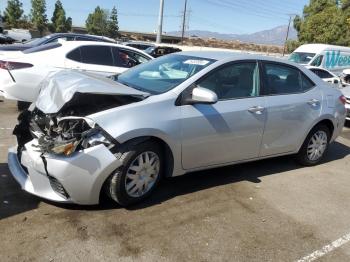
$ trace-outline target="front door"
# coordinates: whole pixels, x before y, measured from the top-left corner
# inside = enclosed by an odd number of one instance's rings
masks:
[[[198,86],[213,90],[218,96],[219,101],[215,104],[211,105],[198,104],[194,105],[185,105],[181,107],[182,115],[182,120],[181,124],[182,132],[182,164],[184,169],[192,169],[214,165],[218,165],[243,160],[258,158],[264,128],[265,118],[265,99],[259,96],[260,88],[259,71],[257,63],[254,61],[249,62],[237,62],[225,65],[210,73],[195,84]]]

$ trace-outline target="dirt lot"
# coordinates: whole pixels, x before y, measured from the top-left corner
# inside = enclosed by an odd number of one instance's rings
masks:
[[[345,244],[322,257],[319,261],[350,261],[350,243],[346,243],[350,233],[350,129],[345,129],[342,135],[331,147],[324,164],[316,167],[302,168],[286,157],[217,169],[165,180],[153,197],[144,203],[128,209],[121,208],[106,199],[102,205],[90,207],[71,205],[58,205],[30,195],[22,191],[11,176],[7,167],[7,147],[16,143],[11,133],[16,120],[15,103],[0,102],[0,261],[136,261],[295,261],[312,253],[337,240],[330,248],[323,248],[328,252],[341,243]]]

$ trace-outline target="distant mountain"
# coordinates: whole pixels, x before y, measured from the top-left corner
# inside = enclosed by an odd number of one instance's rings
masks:
[[[243,42],[259,44],[278,45],[283,45],[285,40],[286,35],[287,27],[286,25],[282,25],[269,30],[266,30],[250,34],[226,34],[208,31],[196,30],[190,30],[186,32],[186,36],[191,36],[195,35],[201,38],[213,38],[225,40],[238,40]],[[291,26],[288,39],[297,39],[297,33],[295,29]],[[180,36],[182,32],[178,31],[173,31],[166,34],[171,35]]]

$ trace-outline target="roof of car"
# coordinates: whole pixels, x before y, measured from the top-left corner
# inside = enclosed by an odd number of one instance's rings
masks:
[[[47,35],[47,37],[62,36],[86,36],[91,37],[100,38],[103,36],[91,35],[87,34],[73,33],[52,33],[54,34]]]
[[[55,33],[45,36],[46,38],[50,38],[58,36],[74,36],[74,37],[78,36],[82,37],[98,39],[113,42],[117,42],[114,39],[103,36],[95,35],[86,34],[74,33]]]
[[[244,53],[237,52],[223,51],[182,51],[184,52],[177,53],[175,54],[185,55],[203,58],[218,60],[218,61],[223,60],[229,59],[236,60],[241,60],[239,59],[245,60],[249,59],[256,60],[260,59],[264,60],[275,61],[283,62],[289,64],[293,64],[295,63],[290,63],[289,61],[269,56],[265,56],[261,55]]]

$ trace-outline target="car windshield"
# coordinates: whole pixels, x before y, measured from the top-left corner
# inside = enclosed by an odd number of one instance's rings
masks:
[[[313,58],[316,54],[314,53],[309,53],[297,52],[293,52],[288,59],[290,61],[300,64],[308,64]]]
[[[167,92],[180,84],[203,69],[216,61],[216,60],[204,58],[175,54],[177,55],[170,55],[159,58],[133,68],[118,76],[117,81],[133,88],[152,94],[159,94]]]

